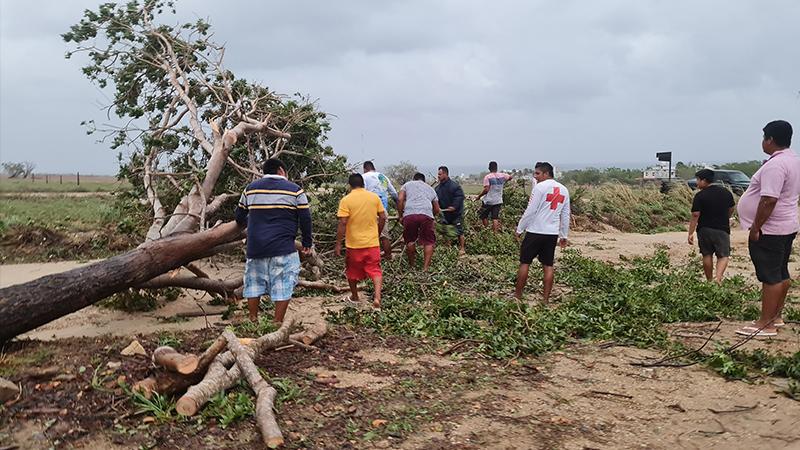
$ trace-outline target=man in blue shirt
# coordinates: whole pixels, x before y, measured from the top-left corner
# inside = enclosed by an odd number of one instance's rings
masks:
[[[398,194],[391,182],[385,175],[377,171],[372,161],[365,161],[363,164],[363,177],[365,189],[378,195],[388,215],[389,207],[389,198],[391,197],[397,206],[398,198]],[[383,251],[383,258],[387,260],[392,260],[391,240],[389,226],[384,226],[380,236],[380,240]]]
[[[286,166],[279,159],[268,159],[263,165],[264,177],[249,184],[241,197],[235,213],[237,225],[247,228],[247,258],[245,267],[243,296],[248,300],[249,320],[257,321],[260,297],[268,293],[275,306],[274,322],[282,323],[300,273],[300,260],[295,244],[298,226],[302,233],[302,252],[305,256],[311,253],[312,241],[312,226],[308,198],[298,185],[287,180]]]
[[[465,252],[465,240],[463,232],[463,207],[465,197],[461,186],[449,177],[449,169],[445,166],[438,167],[438,179],[439,183],[435,190],[438,197],[441,210],[442,211],[441,222],[445,227],[448,242],[453,237],[448,230],[453,230],[458,238],[459,244],[459,249],[462,256]]]

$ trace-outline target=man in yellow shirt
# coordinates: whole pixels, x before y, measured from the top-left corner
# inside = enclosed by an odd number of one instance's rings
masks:
[[[337,236],[335,247],[335,255],[341,256],[342,241],[344,237],[346,249],[346,275],[351,291],[350,302],[359,302],[357,283],[368,277],[372,279],[374,286],[374,296],[373,307],[379,309],[381,305],[382,273],[380,263],[380,243],[379,236],[385,225],[387,218],[386,212],[380,199],[377,195],[364,189],[364,180],[361,174],[351,174],[348,181],[351,191],[340,202],[337,214],[338,220]]]

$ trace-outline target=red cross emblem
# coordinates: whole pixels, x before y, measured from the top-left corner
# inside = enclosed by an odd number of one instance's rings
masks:
[[[546,201],[550,203],[550,209],[555,210],[557,209],[559,203],[563,203],[565,200],[565,196],[561,195],[559,187],[555,187],[552,194],[546,194]]]

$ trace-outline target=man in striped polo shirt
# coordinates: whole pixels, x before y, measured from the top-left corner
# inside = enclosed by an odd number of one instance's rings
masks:
[[[245,267],[243,296],[248,300],[249,319],[253,321],[257,320],[260,298],[263,294],[268,294],[275,306],[274,321],[278,323],[283,321],[300,273],[300,260],[295,244],[298,226],[302,233],[302,254],[310,255],[312,244],[312,225],[308,199],[303,190],[298,185],[287,180],[286,166],[279,159],[268,159],[263,166],[264,177],[251,183],[242,194],[236,212],[236,223],[247,228],[247,258]]]

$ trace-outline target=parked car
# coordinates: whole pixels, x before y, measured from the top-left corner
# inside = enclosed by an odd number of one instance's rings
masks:
[[[715,183],[719,183],[731,189],[732,192],[738,195],[742,195],[747,189],[750,183],[750,178],[742,172],[737,170],[730,170],[714,169],[715,177]],[[687,183],[691,189],[697,189],[696,179],[692,177]]]

